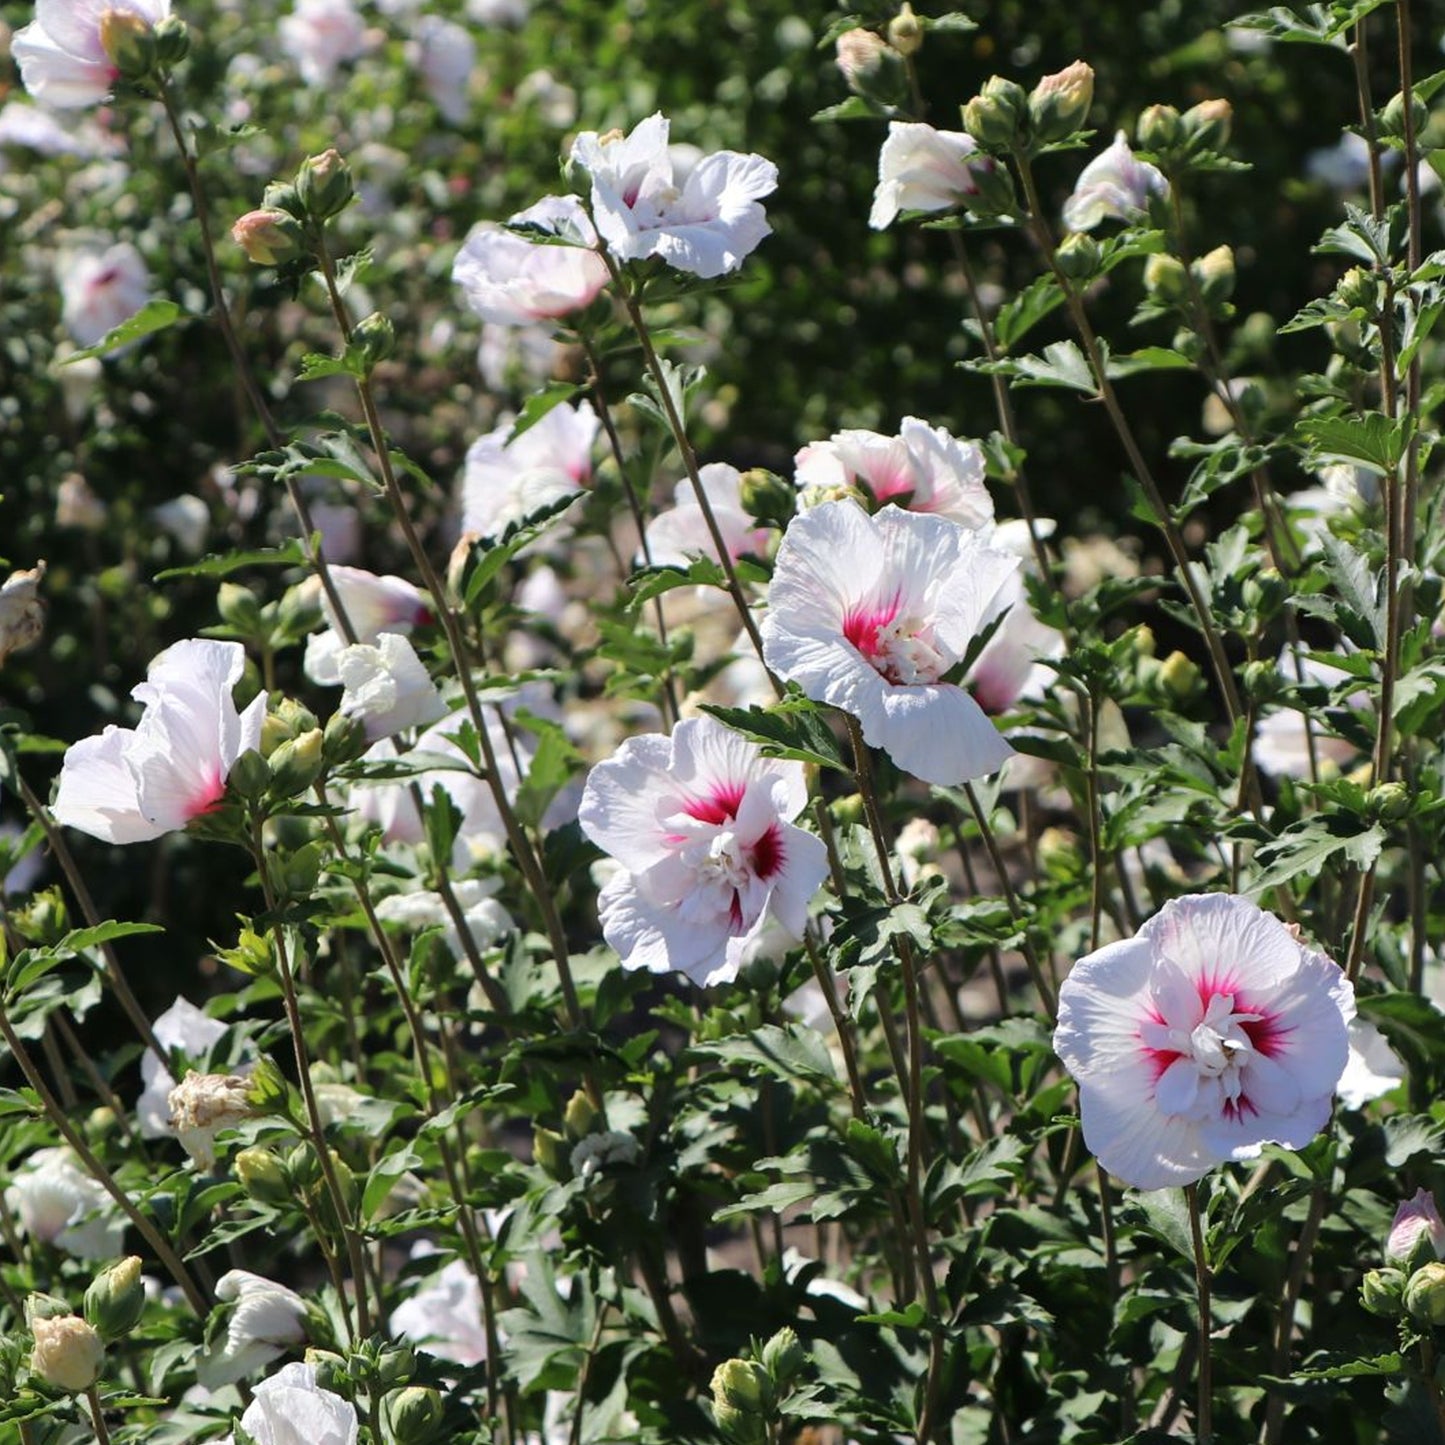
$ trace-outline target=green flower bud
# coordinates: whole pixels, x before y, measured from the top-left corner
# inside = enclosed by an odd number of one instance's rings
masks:
[[[770,1406],[771,1386],[767,1376],[756,1363],[736,1358],[722,1363],[712,1376],[711,1387],[714,1415],[721,1430],[734,1445],[759,1445],[767,1439],[767,1424]]]
[[[190,50],[190,37],[187,25],[178,15],[167,15],[157,22],[154,28],[157,64],[161,70],[169,70],[186,59]]]
[[[876,32],[861,28],[853,28],[840,34],[835,43],[835,62],[850,91],[859,95],[871,93],[891,59],[895,65],[897,60],[890,56],[886,43]]]
[[[1242,677],[1245,696],[1253,702],[1268,702],[1278,697],[1283,689],[1284,681],[1277,667],[1273,663],[1257,660],[1245,664]]]
[[[1164,156],[1179,147],[1185,138],[1180,112],[1171,105],[1157,104],[1147,108],[1140,116],[1136,128],[1136,136],[1139,147]]]
[[[774,1335],[764,1346],[761,1355],[761,1365],[771,1379],[775,1394],[782,1393],[801,1371],[807,1362],[807,1354],[793,1329],[785,1327]]]
[[[1203,101],[1190,108],[1181,118],[1183,134],[1196,149],[1218,150],[1228,142],[1232,126],[1232,107],[1226,99],[1215,98]]]
[[[323,850],[320,840],[312,840],[285,857],[282,866],[282,881],[286,895],[295,898],[307,898],[316,888],[323,858]],[[319,737],[319,732],[308,735]]]
[[[1075,233],[1069,235],[1059,244],[1055,256],[1056,263],[1065,276],[1077,283],[1087,283],[1099,273],[1101,254],[1098,243],[1087,233]]]
[[[797,487],[790,482],[763,468],[753,468],[743,473],[741,480],[741,499],[744,510],[758,522],[785,527],[795,514],[798,501]]]
[[[1083,867],[1083,853],[1078,836],[1070,830],[1057,827],[1050,827],[1043,830],[1038,839],[1037,854],[1040,866],[1048,876],[1058,879],[1066,879],[1079,876]]]
[[[272,266],[284,264],[304,254],[306,247],[304,229],[294,217],[281,209],[258,209],[246,213],[235,222],[231,232],[232,238],[254,264]]]
[[[1445,1324],[1445,1263],[1433,1262],[1420,1267],[1409,1279],[1404,1288],[1403,1301],[1405,1311],[1419,1323],[1432,1326]]]
[[[1341,304],[1352,309],[1362,309],[1373,316],[1378,307],[1379,295],[1379,284],[1373,272],[1362,266],[1356,266],[1349,269],[1335,285],[1334,296]]]
[[[1077,60],[1063,70],[1043,78],[1028,96],[1028,110],[1034,136],[1038,141],[1046,143],[1059,141],[1071,136],[1085,124],[1093,98],[1095,77],[1093,69],[1083,61]]]
[[[1165,253],[1156,253],[1148,256],[1143,273],[1144,285],[1149,296],[1156,301],[1174,303],[1182,302],[1188,295],[1188,273],[1183,262],[1176,257]]]
[[[338,1353],[314,1347],[308,1347],[304,1356],[305,1363],[315,1372],[315,1380],[318,1387],[336,1393],[348,1387],[350,1378],[346,1359]]]
[[[137,1256],[130,1256],[108,1267],[95,1277],[84,1295],[84,1314],[87,1321],[104,1340],[113,1340],[128,1334],[138,1322],[144,1310],[145,1293],[141,1278],[141,1259]]]
[[[1406,816],[1410,809],[1411,795],[1405,784],[1395,781],[1378,785],[1372,788],[1367,796],[1366,806],[1375,818],[1386,820],[1398,820]]]
[[[267,184],[263,192],[262,201],[262,209],[282,211],[300,222],[306,220],[306,210],[295,185],[290,183],[273,181]]]
[[[290,1092],[286,1079],[273,1061],[263,1057],[252,1070],[249,1076],[248,1102],[258,1113],[265,1114],[285,1113],[289,1104]],[[249,929],[242,936],[244,941]]]
[[[271,773],[266,760],[257,750],[249,749],[238,757],[227,777],[228,786],[237,796],[254,803],[264,796],[271,786]]]
[[[1159,680],[1166,693],[1176,701],[1186,701],[1198,692],[1201,684],[1200,668],[1182,652],[1174,651],[1164,660],[1160,668]]]
[[[842,825],[862,822],[865,816],[865,812],[861,795],[853,793],[832,801],[829,806],[832,815],[836,822]]]
[[[414,1350],[408,1345],[400,1345],[383,1350],[378,1355],[376,1368],[378,1381],[384,1386],[391,1387],[403,1385],[415,1372],[416,1359]]]
[[[218,590],[217,609],[223,621],[238,631],[249,634],[259,632],[261,625],[261,608],[256,596],[249,588],[230,582],[223,582]]]
[[[296,194],[307,218],[316,222],[324,221],[340,213],[353,200],[354,188],[348,164],[337,150],[332,148],[303,162],[295,182]]]
[[[992,76],[977,95],[962,106],[962,128],[982,147],[993,150],[1007,150],[1021,141],[1029,108],[1027,93],[1016,82],[1000,76]]]
[[[39,1316],[29,1320],[34,1340],[30,1363],[31,1370],[49,1386],[66,1393],[81,1393],[90,1389],[99,1378],[104,1360],[104,1344],[94,1328],[78,1315],[65,1314],[56,1316]]]
[[[307,790],[320,776],[325,766],[323,751],[323,734],[319,728],[313,728],[301,736],[281,743],[268,759],[272,792],[279,797],[293,797]]]
[[[892,48],[901,55],[907,57],[914,55],[921,49],[924,39],[924,28],[911,5],[905,0],[900,11],[887,25],[887,39]]]
[[[365,733],[364,725],[355,717],[337,712],[328,721],[322,735],[322,751],[325,767],[331,769],[355,760],[362,756],[370,745]]]
[[[591,1132],[598,1122],[599,1114],[583,1090],[577,1090],[566,1107],[564,1114],[564,1125],[568,1136],[573,1140],[579,1140]]]
[[[353,331],[352,344],[360,353],[367,372],[391,355],[395,347],[395,334],[392,322],[381,313],[373,313],[359,321]]]
[[[1387,104],[1379,116],[1379,131],[1385,138],[1404,139],[1406,135],[1405,105],[1403,92],[1397,92]],[[1417,135],[1424,129],[1429,120],[1429,109],[1418,97],[1412,95],[1413,129]]]
[[[295,1201],[295,1193],[281,1159],[269,1148],[252,1146],[238,1151],[232,1162],[235,1175],[249,1197],[259,1203],[279,1206]]]
[[[438,1390],[429,1387],[411,1386],[396,1393],[390,1400],[389,1411],[392,1434],[398,1445],[422,1445],[433,1438],[440,1428],[444,1413],[444,1403]]]
[[[10,922],[27,942],[41,946],[53,945],[69,931],[70,921],[65,901],[58,887],[52,887],[34,895],[26,907],[10,914]]]
[[[970,163],[970,169],[976,188],[974,193],[963,198],[964,209],[981,218],[1015,216],[1018,212],[1018,199],[1007,167],[993,163],[988,157]]]
[[[124,80],[143,81],[154,72],[156,64],[156,43],[152,25],[136,11],[108,7],[100,14],[99,37],[102,50]]]
[[[570,1173],[569,1164],[571,1145],[563,1135],[539,1126],[533,1129],[533,1155],[536,1162],[548,1175],[557,1180],[565,1180]]]
[[[1407,1281],[1404,1272],[1394,1268],[1372,1269],[1365,1274],[1361,1287],[1361,1302],[1364,1308],[1371,1313],[1384,1318],[1398,1317],[1404,1312],[1403,1294]]]
[[[1205,303],[1218,304],[1228,300],[1234,291],[1236,276],[1234,253],[1229,245],[1220,245],[1192,264],[1191,269]]]

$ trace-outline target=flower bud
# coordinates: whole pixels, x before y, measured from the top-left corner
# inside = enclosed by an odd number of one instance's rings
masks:
[[[262,194],[262,209],[282,211],[298,221],[304,221],[306,217],[306,210],[294,184],[285,182],[274,181],[267,184]]]
[[[313,728],[300,737],[281,743],[268,758],[273,794],[282,797],[293,797],[305,791],[320,777],[325,765],[323,753],[323,734],[319,728]]]
[[[989,149],[1009,149],[1022,138],[1024,120],[1028,114],[1028,96],[1021,86],[1005,77],[992,76],[977,95],[962,106],[962,127],[979,145]]]
[[[145,1304],[145,1291],[141,1279],[141,1259],[137,1256],[129,1256],[101,1271],[90,1284],[84,1296],[84,1314],[87,1321],[104,1340],[113,1340],[128,1334],[140,1320]]]
[[[1226,99],[1214,98],[1200,102],[1185,112],[1181,119],[1181,128],[1184,135],[1196,149],[1218,150],[1228,142],[1232,126],[1232,106]]]
[[[744,510],[758,522],[784,528],[796,512],[798,500],[797,487],[785,479],[763,468],[752,468],[741,475],[741,499]]]
[[[17,932],[28,942],[42,946],[55,944],[69,930],[70,920],[64,898],[57,886],[35,894],[25,908],[10,913],[9,920]]]
[[[781,1393],[802,1370],[807,1360],[807,1354],[793,1329],[785,1327],[774,1335],[763,1347],[760,1362],[773,1384],[775,1393]]]
[[[1445,1324],[1445,1263],[1431,1262],[1416,1270],[1404,1287],[1403,1300],[1405,1311],[1419,1323],[1433,1326]]]
[[[279,265],[295,259],[303,253],[305,248],[304,230],[294,217],[279,209],[258,209],[246,213],[234,223],[231,233],[233,239],[253,263],[260,265]]]
[[[241,798],[253,802],[262,798],[270,787],[271,778],[266,759],[256,749],[248,749],[239,756],[227,777],[227,787]]]
[[[1386,105],[1380,114],[1379,129],[1382,136],[1393,139],[1404,139],[1406,135],[1406,121],[1403,92],[1397,92]],[[1422,100],[1412,95],[1413,129],[1417,136],[1429,121],[1429,109]]]
[[[1392,1268],[1370,1270],[1365,1274],[1361,1287],[1361,1303],[1368,1312],[1384,1318],[1393,1318],[1400,1315],[1404,1308],[1402,1297],[1406,1284],[1406,1275],[1400,1270]]]
[[[1401,1203],[1396,1212],[1386,1241],[1384,1253],[1387,1264],[1407,1269],[1445,1258],[1445,1227],[1432,1195],[1421,1187],[1411,1199]],[[1408,797],[1401,784],[1386,784],[1372,790],[1370,800],[1373,811],[1380,812],[1374,805],[1376,797],[1392,787],[1400,789],[1400,802],[1408,804]]]
[[[1046,143],[1062,140],[1072,135],[1085,124],[1094,94],[1094,70],[1083,61],[1077,60],[1063,70],[1040,80],[1028,97],[1028,110],[1034,136],[1039,141]]]
[[[770,1382],[760,1367],[752,1362],[734,1358],[718,1366],[711,1380],[713,1411],[719,1427],[725,1436],[736,1445],[761,1445],[767,1438],[767,1398],[771,1395]]]
[[[583,1090],[577,1090],[566,1107],[564,1114],[564,1124],[567,1134],[574,1140],[579,1140],[590,1133],[599,1120],[599,1114]]]
[[[232,1162],[235,1175],[249,1197],[259,1203],[280,1206],[294,1201],[295,1194],[282,1161],[272,1150],[253,1145],[238,1152]]]
[[[1220,245],[1193,263],[1191,269],[1205,302],[1212,305],[1227,301],[1233,293],[1236,277],[1234,253],[1229,245]]]
[[[322,735],[324,764],[329,769],[357,760],[370,746],[364,726],[360,719],[337,712],[328,721]]]
[[[372,313],[360,321],[353,330],[352,343],[360,352],[368,372],[392,354],[395,346],[395,334],[392,322],[381,313]]]
[[[99,39],[102,50],[124,79],[134,81],[143,80],[154,71],[156,59],[156,45],[152,26],[142,15],[129,9],[108,8],[102,11],[99,22]]]
[[[1140,148],[1162,155],[1179,148],[1184,138],[1182,119],[1178,110],[1171,105],[1157,104],[1147,108],[1140,116],[1136,128],[1136,139]]]
[[[981,218],[1012,216],[1018,213],[1018,201],[1009,172],[1006,167],[994,163],[990,157],[970,162],[970,169],[976,188],[974,193],[963,198],[963,204],[970,213]]]
[[[38,1316],[30,1320],[34,1342],[30,1363],[31,1370],[50,1386],[65,1393],[81,1393],[93,1387],[100,1375],[104,1359],[104,1345],[99,1335],[84,1319],[72,1314],[55,1316]]]
[[[187,25],[178,15],[167,15],[157,22],[154,28],[157,65],[163,70],[169,70],[186,59],[190,50],[190,37]]]
[[[305,1363],[314,1371],[317,1388],[335,1393],[349,1384],[349,1373],[345,1357],[338,1353],[314,1347],[307,1347],[304,1356]]]
[[[1372,315],[1378,307],[1379,289],[1378,282],[1373,272],[1364,266],[1356,266],[1349,269],[1336,284],[1334,295],[1340,303],[1352,309],[1362,309]]]
[[[261,630],[261,609],[255,594],[250,589],[235,583],[223,582],[218,590],[217,609],[223,621],[242,634],[254,635]]]
[[[923,44],[924,32],[923,26],[908,0],[904,0],[899,12],[887,25],[887,40],[894,50],[906,57],[916,54]]]
[[[1244,692],[1247,699],[1254,702],[1266,702],[1278,697],[1282,690],[1284,681],[1278,668],[1272,663],[1255,659],[1244,666],[1242,677]]]
[[[1423,1189],[1417,1193],[1416,1200],[1401,1206],[1391,1230],[1385,1256],[1393,1263],[1416,1253],[1413,1248],[1400,1257],[1396,1252],[1407,1238],[1422,1246],[1435,1245],[1434,1249],[1425,1258],[1441,1258],[1445,1253],[1445,1229],[1431,1199],[1426,1196],[1425,1209],[1430,1217],[1426,1223],[1405,1217],[1424,1193]],[[1406,816],[1410,809],[1411,793],[1402,782],[1386,782],[1370,789],[1366,799],[1366,807],[1374,818],[1385,820],[1397,820]]]
[[[533,1129],[533,1155],[537,1164],[552,1178],[560,1180],[566,1179],[570,1172],[569,1166],[570,1144],[564,1136],[551,1130],[538,1126]]]
[[[1146,290],[1151,299],[1161,302],[1177,303],[1182,301],[1188,296],[1188,273],[1183,262],[1177,257],[1164,253],[1155,253],[1148,256],[1144,267],[1143,278]]]
[[[354,192],[349,166],[339,152],[332,148],[303,162],[295,182],[296,195],[307,217],[314,221],[324,221],[336,215],[351,202]]]
[[[873,31],[855,27],[838,36],[835,46],[836,64],[850,90],[860,95],[868,83],[877,76],[886,62],[887,46],[881,37]]]
[[[1043,830],[1038,839],[1037,854],[1040,866],[1047,875],[1057,879],[1066,879],[1079,876],[1083,867],[1083,853],[1078,836],[1070,830],[1057,827],[1050,827]]]
[[[381,1351],[377,1356],[376,1369],[377,1378],[383,1386],[398,1386],[411,1378],[416,1368],[415,1352],[409,1344],[400,1344]]]
[[[1174,651],[1162,663],[1159,675],[1160,683],[1167,694],[1176,701],[1186,701],[1199,690],[1201,679],[1200,668],[1182,652]]]
[[[392,1397],[389,1407],[392,1435],[398,1445],[422,1445],[433,1438],[440,1428],[444,1413],[444,1403],[438,1390],[430,1387],[411,1386],[400,1391]]]
[[[1073,233],[1064,238],[1057,248],[1055,260],[1061,272],[1072,281],[1082,284],[1092,280],[1098,273],[1101,262],[1101,253],[1098,243],[1086,233]]]

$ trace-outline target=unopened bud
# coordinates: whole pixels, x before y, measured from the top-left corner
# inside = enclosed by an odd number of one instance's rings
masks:
[[[1157,104],[1147,108],[1140,116],[1136,128],[1136,138],[1140,148],[1163,156],[1178,148],[1184,140],[1184,133],[1181,114],[1173,105]]]
[[[364,725],[358,718],[337,712],[328,721],[322,735],[324,766],[329,769],[354,761],[363,755],[370,745],[366,735]]]
[[[297,196],[307,216],[316,221],[323,221],[336,215],[350,203],[354,191],[349,165],[334,148],[304,161],[298,172],[295,186]]]
[[[775,1393],[781,1393],[800,1372],[807,1361],[807,1356],[794,1329],[786,1327],[779,1331],[765,1344],[761,1353],[761,1364],[773,1383]]]
[[[975,188],[972,193],[963,198],[963,203],[968,212],[981,218],[1015,216],[1018,212],[1018,199],[1008,170],[1004,165],[996,164],[990,156],[970,161],[970,171]]]
[[[249,749],[239,756],[227,776],[228,788],[240,797],[249,801],[256,801],[263,797],[270,787],[271,777],[266,759],[256,749]]]
[[[1433,1326],[1445,1324],[1445,1263],[1433,1262],[1420,1267],[1408,1280],[1403,1290],[1403,1301],[1406,1312],[1419,1323]]]
[[[372,313],[360,321],[353,330],[352,343],[359,351],[368,372],[392,354],[395,347],[395,334],[392,322],[380,313]]]
[[[1102,259],[1099,244],[1087,233],[1074,233],[1069,235],[1059,244],[1055,256],[1055,260],[1061,272],[1072,281],[1082,284],[1092,280],[1098,273]]]
[[[855,28],[846,31],[837,38],[835,45],[836,64],[851,91],[860,95],[886,64],[888,48],[883,39],[875,32],[861,28]]]
[[[1183,133],[1196,149],[1218,150],[1228,142],[1232,126],[1232,106],[1226,99],[1212,98],[1199,103],[1185,112],[1181,119]]]
[[[304,1356],[305,1363],[313,1370],[316,1385],[320,1389],[335,1392],[347,1383],[349,1376],[346,1358],[339,1353],[314,1347],[308,1347]]]
[[[1361,1304],[1368,1312],[1384,1318],[1398,1317],[1404,1312],[1403,1295],[1407,1280],[1406,1276],[1399,1268],[1372,1269],[1366,1273],[1361,1284]]]
[[[785,479],[763,468],[753,468],[743,473],[741,479],[741,498],[743,509],[758,522],[785,527],[796,512],[798,499],[797,488]]]
[[[152,25],[140,14],[130,9],[106,8],[101,14],[99,22],[99,39],[102,50],[124,79],[134,81],[144,79],[155,69],[156,49]]]
[[[1035,139],[1045,143],[1059,141],[1071,136],[1085,124],[1094,94],[1094,70],[1082,60],[1077,60],[1063,70],[1042,78],[1028,97],[1028,111]]]
[[[1159,679],[1164,690],[1175,700],[1184,701],[1193,696],[1200,688],[1201,674],[1198,665],[1180,651],[1174,651],[1164,660],[1160,668]]]
[[[87,1321],[104,1340],[114,1340],[127,1334],[135,1327],[145,1308],[145,1291],[141,1279],[141,1259],[137,1256],[129,1256],[103,1270],[91,1283],[84,1296],[84,1314]]]
[[[65,900],[58,887],[51,887],[35,895],[24,909],[10,911],[9,921],[16,931],[28,942],[42,946],[55,944],[69,929],[70,920]]]
[[[1397,820],[1405,816],[1410,808],[1411,794],[1403,783],[1396,781],[1381,784],[1372,788],[1367,796],[1366,805],[1372,815],[1376,818],[1384,820]],[[1433,1224],[1439,1229],[1440,1221],[1437,1214]],[[1439,1258],[1442,1251],[1436,1248],[1434,1257]],[[1395,1238],[1396,1230],[1392,1228],[1391,1237]],[[1392,1257],[1387,1247],[1387,1259]],[[1433,1212],[1433,1201],[1430,1207]]]
[[[889,23],[887,29],[887,40],[894,50],[906,57],[914,55],[923,46],[924,34],[923,26],[910,4],[906,0],[899,12]]]
[[[536,1162],[553,1179],[565,1179],[569,1173],[570,1144],[564,1136],[551,1130],[538,1126],[533,1129],[533,1155]]]
[[[993,76],[984,85],[979,94],[964,104],[962,111],[962,128],[980,145],[989,149],[1007,150],[1021,139],[1024,119],[1028,116],[1028,96],[1021,86],[1005,77]]]
[[[1183,301],[1188,294],[1188,272],[1183,262],[1177,257],[1162,252],[1149,255],[1144,266],[1143,279],[1147,293],[1155,301],[1175,303]]]
[[[223,621],[237,631],[247,635],[255,635],[261,629],[261,607],[256,595],[249,588],[230,582],[223,582],[218,590],[217,609]]]
[[[282,211],[298,221],[304,221],[306,217],[306,209],[298,193],[295,185],[291,183],[273,181],[265,187],[262,197],[262,209]]]
[[[1078,836],[1069,830],[1057,827],[1051,827],[1043,830],[1039,836],[1037,846],[1037,856],[1041,867],[1046,874],[1057,879],[1065,879],[1078,876],[1083,866],[1083,853]]]
[[[295,259],[303,253],[305,247],[304,232],[300,224],[294,217],[279,209],[258,209],[246,213],[234,223],[231,233],[233,239],[253,263],[261,265],[279,265]]]
[[[598,1112],[583,1090],[577,1090],[569,1101],[564,1113],[564,1125],[568,1135],[574,1140],[580,1140],[592,1131],[599,1118]]]
[[[1371,315],[1377,310],[1379,295],[1379,284],[1373,272],[1362,266],[1356,266],[1349,269],[1336,284],[1334,295],[1341,304],[1352,309],[1362,309]]]
[[[154,28],[157,64],[163,70],[169,70],[183,61],[190,52],[190,37],[187,25],[178,15],[167,15],[157,22]]]
[[[758,1445],[767,1439],[768,1413],[767,1400],[771,1393],[769,1380],[758,1364],[741,1359],[731,1359],[718,1366],[711,1380],[713,1412],[720,1429],[733,1445]]]
[[[34,1342],[30,1363],[31,1370],[53,1388],[69,1393],[81,1393],[90,1389],[99,1378],[104,1359],[104,1345],[98,1333],[81,1317],[71,1314],[56,1316],[37,1316],[30,1320]]]
[[[1410,1268],[1445,1257],[1445,1222],[1441,1218],[1433,1196],[1421,1187],[1410,1200],[1405,1201],[1398,1207],[1386,1241],[1384,1253],[1388,1265]],[[1391,787],[1404,789],[1400,784],[1387,784],[1372,790],[1371,799]]]
[[[411,1385],[395,1394],[388,1405],[393,1439],[400,1445],[422,1445],[433,1438],[440,1428],[444,1413],[444,1404],[438,1389]]]
[[[1379,129],[1382,136],[1393,139],[1404,139],[1406,135],[1406,118],[1404,96],[1403,92],[1397,92],[1380,112]],[[1413,129],[1417,136],[1429,121],[1429,109],[1419,97],[1412,95]]]
[[[400,1386],[414,1375],[416,1366],[415,1350],[408,1344],[400,1344],[381,1351],[377,1358],[376,1375],[382,1386]]]
[[[323,751],[323,735],[320,729],[313,728],[301,736],[280,744],[268,758],[272,792],[279,797],[293,797],[307,790],[320,776],[325,766]]]
[[[269,1205],[282,1205],[294,1201],[295,1195],[281,1160],[271,1149],[253,1145],[238,1152],[231,1162],[235,1175],[249,1197],[257,1202]]]
[[[1191,268],[1204,300],[1211,305],[1227,301],[1234,292],[1236,274],[1234,253],[1229,245],[1222,245],[1215,248],[1193,263]]]

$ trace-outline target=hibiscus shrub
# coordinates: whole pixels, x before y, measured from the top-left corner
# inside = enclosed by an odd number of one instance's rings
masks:
[[[1102,6],[1099,22],[1005,3],[982,21],[904,3],[827,16],[762,5],[602,6],[299,0],[279,18],[235,4],[182,14],[166,0],[36,0],[8,43],[19,91],[0,108],[0,198],[16,247],[0,257],[6,467],[0,636],[0,1442],[817,1444],[1445,1440],[1441,948],[1445,698],[1434,421],[1441,399],[1443,110],[1410,1],[1361,0],[1248,16]],[[1235,97],[1324,127],[1247,159],[1234,144]]]

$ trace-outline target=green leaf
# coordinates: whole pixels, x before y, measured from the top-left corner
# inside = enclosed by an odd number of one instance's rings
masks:
[[[717,1210],[713,1216],[714,1223],[721,1223],[731,1219],[761,1212],[780,1213],[813,1197],[818,1187],[810,1180],[784,1180],[772,1184],[758,1192],[747,1195],[733,1204]]]
[[[1167,1244],[1191,1263],[1195,1260],[1187,1199],[1183,1189],[1171,1189],[1141,1191],[1128,1195],[1121,1211],[1134,1223]]]
[[[809,701],[788,699],[767,709],[754,706],[744,709],[703,705],[702,710],[734,730],[760,744],[765,754],[847,771],[836,741],[817,706]]]
[[[1296,434],[1306,447],[1306,465],[1317,469],[1340,463],[1362,467],[1378,475],[1394,475],[1408,447],[1413,430],[1413,419],[1407,416],[1394,420],[1377,411],[1362,415],[1307,419],[1298,426]]]
[[[832,1057],[822,1037],[816,1030],[795,1024],[783,1026],[764,1025],[747,1033],[709,1042],[696,1043],[688,1051],[689,1055],[713,1059],[724,1065],[740,1066],[751,1072],[763,1073],[784,1079],[808,1079],[832,1081],[836,1078]]]
[[[62,364],[67,365],[94,357],[103,357],[119,348],[132,344],[147,336],[168,328],[183,319],[186,315],[178,304],[172,301],[158,298],[148,302],[132,316],[110,331],[96,344],[69,354]]]
[[[472,544],[463,580],[463,593],[466,604],[470,606],[476,602],[485,587],[516,555],[542,535],[570,508],[584,496],[580,491],[557,498],[508,525],[499,538],[482,537]]]
[[[221,578],[248,567],[289,566],[305,564],[308,559],[300,540],[292,539],[277,547],[237,551],[209,556],[196,563],[164,570],[156,574],[156,580],[161,581],[185,577],[200,577]]]
[[[1368,823],[1357,815],[1335,812],[1313,816],[1293,825],[1278,838],[1258,849],[1256,860],[1264,869],[1246,891],[1252,897],[1302,876],[1316,878],[1326,862],[1342,853],[1357,868],[1366,868],[1378,857],[1387,836],[1381,825]]]
[[[1107,371],[1110,378],[1121,379],[1148,372],[1195,369],[1196,363],[1182,353],[1167,347],[1151,346],[1131,353],[1110,357],[1107,363]]]
[[[309,353],[304,356],[296,380],[307,381],[342,375],[362,380],[368,373],[363,355],[358,349],[348,346],[338,358],[316,353]]]
[[[965,363],[970,369],[987,374],[997,374],[1007,376],[1014,387],[1040,386],[1073,389],[1089,395],[1097,395],[1097,388],[1089,362],[1077,345],[1071,341],[1059,341],[1046,346],[1042,355],[1028,355],[1015,359],[1005,359],[994,362]]]
[[[506,439],[508,446],[538,423],[555,408],[569,400],[583,390],[581,386],[569,383],[551,383],[541,391],[532,395],[526,400]]]

